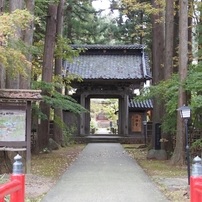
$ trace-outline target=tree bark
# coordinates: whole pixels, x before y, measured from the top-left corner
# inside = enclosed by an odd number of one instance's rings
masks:
[[[179,81],[181,82],[185,80],[187,76],[188,53],[188,10],[187,12],[188,5],[188,1],[186,0],[181,0],[180,3],[180,10],[179,37]],[[177,120],[177,127],[176,142],[176,146],[173,155],[171,159],[171,163],[174,165],[183,165],[185,162],[185,127],[184,122],[180,116],[179,112],[178,111]],[[182,107],[186,102],[186,94],[183,88],[183,86],[179,86],[178,95],[178,108]]]
[[[0,16],[4,11],[4,0],[0,0]]]
[[[7,70],[6,75],[6,88],[14,89],[18,89],[20,88],[19,83],[19,76],[18,74],[16,78],[11,78],[10,75],[9,70]],[[24,1],[22,0],[9,0],[9,11],[10,13],[17,9],[23,9]],[[18,28],[16,33],[17,37],[21,38],[22,36],[21,30],[22,29]]]
[[[24,6],[24,0],[9,0],[9,12],[11,12],[17,9],[21,9],[22,10]]]
[[[63,26],[63,14],[64,0],[60,0],[58,7],[57,14],[57,23],[56,30],[57,36],[62,36]],[[53,135],[54,139],[59,145],[64,146],[65,146],[63,134],[63,130],[62,130],[61,126],[54,122],[54,131]],[[62,58],[56,58],[55,61],[55,75],[57,76],[61,76],[62,74]],[[63,110],[60,108],[54,110],[54,118],[59,117],[63,122]],[[60,93],[62,93],[62,88],[58,88],[57,91]],[[62,53],[62,50],[61,51]]]
[[[29,29],[26,29],[24,33],[23,39],[26,44],[31,46],[33,43],[34,26],[34,21],[31,21],[29,25]],[[19,84],[21,89],[30,89],[31,81],[31,70],[28,66],[27,70],[26,68],[27,78],[20,76],[20,84]],[[35,0],[27,0],[26,3],[26,7],[30,14],[34,15],[34,10]],[[32,56],[31,54],[27,54],[26,58],[30,63],[32,60]]]
[[[166,5],[165,22],[165,56],[164,75],[164,79],[167,80],[171,78],[173,71],[173,55],[174,37],[174,0],[169,0],[171,1],[166,1]],[[163,144],[165,145],[160,148],[170,152],[173,151],[173,143],[171,134],[167,133],[163,133],[162,137],[168,140],[167,144]],[[166,109],[164,104],[164,113],[166,113]]]
[[[56,26],[57,10],[57,6],[53,5],[49,5],[48,8],[47,22],[46,29],[45,42],[44,49],[43,62],[42,77],[42,81],[50,83],[52,82],[53,61],[54,55],[55,40],[56,34]],[[49,122],[50,110],[50,106],[45,103],[46,102],[41,102],[40,105],[41,111],[47,116],[47,120],[41,120],[41,124],[39,126],[38,136],[39,144],[39,149],[40,151],[44,149],[49,147]],[[44,95],[48,95],[47,91],[46,90],[42,90],[42,94]]]
[[[189,11],[188,20],[188,53],[189,57],[188,64],[191,64],[193,60],[192,47],[192,36],[193,20],[193,8],[194,0],[190,0],[189,3],[189,8],[188,6]]]
[[[164,76],[165,80],[167,80],[171,78],[173,70],[173,50],[174,44],[173,40],[174,34],[174,9],[173,4],[174,4],[173,0],[168,0],[170,1],[166,1],[166,15],[165,20],[166,18],[165,29],[165,61]]]
[[[164,61],[164,23],[162,22],[158,22],[157,20],[161,19],[161,18],[163,14],[161,13],[157,13],[159,14],[154,14],[152,17],[152,28],[153,26],[152,33],[152,61],[153,61],[152,65],[153,85],[158,85],[158,84],[164,77],[164,71],[163,67]],[[161,123],[163,115],[163,105],[158,103],[156,98],[154,98],[154,103],[152,116],[153,124],[151,148],[155,147],[154,146],[155,134],[155,124],[157,123]],[[158,5],[156,5],[155,0],[152,0],[152,4],[154,8],[158,8]]]
[[[173,41],[174,39],[173,54],[174,58],[178,58],[179,53],[178,53],[179,37],[179,7],[178,9],[179,5],[179,0],[174,0],[175,7],[174,10],[175,13],[174,18],[174,34]],[[174,73],[178,73],[179,67],[178,61],[176,59],[172,62],[174,62],[173,71]]]
[[[0,88],[5,88],[5,66],[4,68],[3,64],[0,63]],[[0,15],[2,15],[4,11],[4,0],[0,0]],[[1,40],[0,42],[1,44]]]

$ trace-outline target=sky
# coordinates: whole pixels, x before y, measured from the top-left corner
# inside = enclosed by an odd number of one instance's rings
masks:
[[[110,4],[111,3],[107,0],[95,0],[97,1],[93,1],[93,7],[96,9],[105,9],[109,8]]]
[[[106,11],[102,12],[102,16],[109,14],[111,10],[109,9],[110,7],[110,1],[108,0],[94,0],[92,4],[93,6],[96,10],[105,9],[105,10]],[[114,10],[112,14],[111,12],[111,16],[116,16],[118,15],[118,11],[116,9],[115,12]]]

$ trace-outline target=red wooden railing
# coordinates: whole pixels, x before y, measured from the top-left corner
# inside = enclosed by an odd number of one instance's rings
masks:
[[[202,176],[191,176],[190,181],[190,202],[202,202]]]
[[[4,201],[5,196],[10,195],[10,202],[24,202],[25,200],[25,176],[26,175],[22,174],[22,167],[21,156],[18,155],[14,158],[16,162],[13,165],[13,174],[11,174],[10,178],[10,182],[0,185],[0,202],[4,202],[5,200]]]

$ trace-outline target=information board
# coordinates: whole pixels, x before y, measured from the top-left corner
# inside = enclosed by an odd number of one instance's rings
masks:
[[[0,109],[0,141],[25,141],[26,122],[26,111],[24,110],[6,110]]]

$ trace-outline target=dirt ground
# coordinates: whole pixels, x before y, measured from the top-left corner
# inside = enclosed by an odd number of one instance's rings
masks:
[[[27,174],[25,179],[25,194],[27,198],[31,198],[34,199],[38,198],[48,192],[50,188],[54,185],[55,181],[47,177],[38,176],[33,174]]]
[[[44,153],[37,155],[32,155],[31,166],[31,174],[25,174],[25,190],[26,202],[38,202],[42,200],[40,200],[58,180],[60,177],[65,171],[77,158],[85,146],[86,145],[76,145],[65,148],[62,148],[59,150],[52,151],[51,153]],[[0,175],[0,183],[4,183],[8,181],[9,181],[10,175],[8,174],[2,174],[4,175]]]
[[[54,151],[51,153],[47,153],[37,155],[33,155],[32,160],[31,167],[32,165],[31,172],[33,174],[26,174],[25,183],[26,190],[25,188],[26,197],[34,199],[38,198],[42,196],[47,193],[52,186],[57,182],[60,177],[77,158],[85,146],[86,145],[75,145],[66,148],[62,148],[59,150]]]

